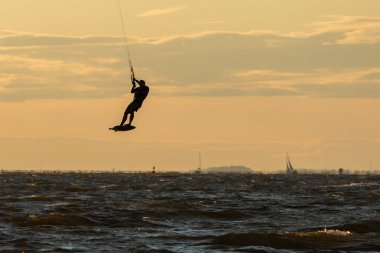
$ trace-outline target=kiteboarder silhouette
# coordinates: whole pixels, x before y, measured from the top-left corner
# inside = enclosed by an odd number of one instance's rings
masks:
[[[133,85],[131,91],[134,95],[134,99],[133,100],[128,106],[125,111],[124,115],[120,124],[120,127],[123,127],[128,117],[129,114],[130,116],[128,126],[129,124],[130,126],[134,118],[134,113],[138,111],[142,105],[144,100],[145,100],[149,92],[149,87],[146,85],[144,80],[137,80],[133,75],[132,79],[132,83]],[[140,86],[136,88],[136,82]]]
[[[132,102],[128,105],[124,113],[121,124],[114,127],[108,129],[118,131],[126,131],[134,129],[136,127],[131,125],[134,118],[134,113],[138,111],[141,107],[149,92],[149,87],[146,85],[144,80],[136,80],[135,76],[130,53],[127,41],[126,31],[122,11],[121,1],[119,0],[119,12],[123,30],[125,47],[128,57],[128,61],[130,69],[132,85],[131,93],[135,94]],[[129,123],[124,125],[128,118],[129,114]],[[136,82],[140,86],[136,88]]]

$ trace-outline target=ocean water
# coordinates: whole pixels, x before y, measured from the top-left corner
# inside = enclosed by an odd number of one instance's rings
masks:
[[[226,175],[161,173],[153,174],[102,173],[1,173],[0,178],[0,252],[380,252],[380,175],[300,175],[293,177],[282,175]]]

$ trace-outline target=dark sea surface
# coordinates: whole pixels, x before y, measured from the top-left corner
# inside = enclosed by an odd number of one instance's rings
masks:
[[[159,173],[155,174],[97,173],[9,173],[0,173],[0,252],[380,252],[380,175],[300,175],[293,177],[282,175],[227,175]]]

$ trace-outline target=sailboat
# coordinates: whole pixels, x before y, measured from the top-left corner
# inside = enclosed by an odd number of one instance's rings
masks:
[[[290,161],[288,154],[287,153],[286,162],[286,173],[289,175],[295,175],[297,174],[297,170],[295,170]]]

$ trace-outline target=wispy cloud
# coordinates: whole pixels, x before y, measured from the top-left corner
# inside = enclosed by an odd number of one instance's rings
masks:
[[[145,17],[156,16],[168,14],[176,12],[182,10],[186,8],[186,6],[175,6],[177,7],[164,8],[158,9],[154,9],[143,12],[137,15],[139,17]]]
[[[316,22],[310,25],[315,31],[315,33],[323,34],[324,33],[341,32],[343,36],[331,42],[326,42],[326,44],[339,44],[343,45],[356,44],[371,44],[380,43],[380,17],[374,17],[352,16],[328,16],[329,20],[325,21]]]
[[[305,32],[282,33],[271,31],[211,31],[154,38],[135,38],[129,39],[136,73],[155,85],[152,94],[158,95],[175,96],[180,95],[199,96],[304,96],[380,98],[380,62],[377,56],[380,49],[376,36],[370,37],[370,30],[377,26],[378,19],[369,17],[333,17],[330,23],[325,21],[312,24]],[[65,36],[4,31],[0,33],[0,99],[13,100],[40,98],[79,97],[93,98],[119,96],[128,92],[125,86],[129,81],[128,63],[122,38],[113,36]]]
[[[260,70],[245,71],[234,74],[237,79],[250,84],[252,94],[256,94],[263,91],[271,91],[266,95],[276,95],[275,91],[291,91],[295,95],[317,97],[351,97],[374,98],[380,98],[380,67],[375,68],[366,68],[348,69],[344,68],[336,69],[315,69],[305,72],[288,72],[264,69]]]
[[[363,81],[367,81],[376,82],[380,81],[380,67],[375,68],[363,68],[351,69],[353,68],[345,69],[314,69],[310,71],[306,72],[289,72],[270,70],[262,69],[264,70],[255,70],[239,72],[235,74],[236,77],[245,80],[249,79],[256,82],[281,82],[286,84],[297,83],[313,83],[323,85],[327,85],[335,83],[358,83]]]
[[[208,25],[223,24],[226,22],[222,21],[198,21],[200,22],[195,22],[195,24]]]

